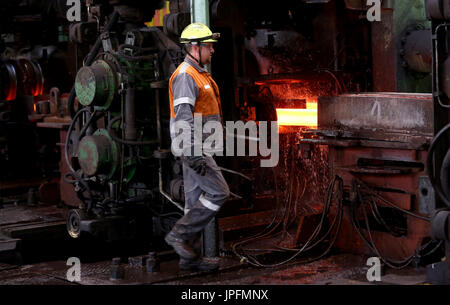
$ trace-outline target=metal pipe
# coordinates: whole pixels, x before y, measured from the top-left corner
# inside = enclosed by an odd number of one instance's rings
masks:
[[[137,136],[136,122],[135,101],[135,89],[134,87],[130,87],[126,90],[125,113],[125,140],[128,141],[135,141]]]
[[[155,92],[156,112],[157,128],[157,132],[158,150],[162,149],[161,148],[162,142],[161,134],[160,113],[160,102],[159,89],[156,89]],[[179,204],[172,199],[170,195],[165,192],[163,188],[162,167],[162,161],[163,160],[159,159],[159,192],[168,200],[178,208],[182,211],[184,211],[184,208]]]
[[[92,123],[96,118],[96,110],[94,110],[94,111],[92,114],[88,112],[85,113],[85,118],[86,122],[82,128],[82,129],[79,134],[78,139],[81,140],[85,133],[88,135],[92,135],[94,131],[97,128],[93,128],[91,125]]]
[[[122,119],[123,118],[119,116],[109,121],[107,129],[113,140],[119,143],[127,145],[151,145],[158,144],[158,141],[156,140],[144,141],[129,141],[118,138],[114,131],[113,126],[118,120]]]
[[[102,45],[102,35],[99,35],[94,45],[90,51],[85,63],[84,66],[90,66],[93,62],[97,55]],[[68,100],[68,107],[70,115],[73,118],[75,114],[74,105],[74,101],[76,93],[75,91],[75,87],[73,86],[70,92],[70,94]],[[113,27],[119,19],[119,15],[118,11],[114,11],[114,12],[111,17],[111,18],[105,27],[104,31],[103,33],[111,31]]]
[[[157,137],[159,144],[158,149],[160,149],[162,144],[161,127],[160,107],[160,98],[159,89],[156,89],[155,92],[156,111],[156,115],[157,131]]]
[[[184,208],[179,204],[172,199],[170,195],[166,193],[163,189],[163,185],[161,160],[159,160],[160,164],[159,169],[159,190],[162,195],[173,204],[182,211],[184,211]]]

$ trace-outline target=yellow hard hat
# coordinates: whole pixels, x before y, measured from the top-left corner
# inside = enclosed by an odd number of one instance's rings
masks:
[[[220,33],[212,33],[208,26],[202,23],[192,23],[186,27],[183,31],[181,35],[180,42],[183,43],[188,43],[209,42],[217,42],[217,40],[220,36]]]

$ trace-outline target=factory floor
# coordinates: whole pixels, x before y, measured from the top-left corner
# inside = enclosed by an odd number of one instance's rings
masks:
[[[85,263],[81,262],[81,276],[79,282],[68,282],[66,275],[69,268],[64,260],[25,265],[0,264],[0,285],[72,285],[76,284],[87,285],[140,285],[144,284],[165,285],[422,285],[426,284],[426,273],[425,268],[416,268],[410,267],[400,270],[386,270],[380,281],[369,283],[366,277],[367,268],[363,259],[359,256],[348,254],[339,254],[309,264],[284,266],[271,269],[263,269],[242,265],[233,258],[221,258],[219,271],[213,272],[188,272],[179,270],[175,259],[161,263],[159,272],[151,273],[147,272],[146,267],[127,263],[120,265],[124,273],[123,279],[111,279],[111,272],[112,266],[111,261],[106,261]]]
[[[352,254],[334,253],[320,260],[303,265],[293,261],[288,265],[284,265],[274,268],[258,268],[241,261],[231,253],[217,259],[221,268],[214,272],[188,272],[179,270],[177,256],[171,251],[156,252],[160,261],[159,272],[147,272],[146,263],[146,253],[141,249],[133,249],[123,246],[112,255],[104,245],[88,244],[68,238],[65,230],[64,207],[35,206],[31,207],[13,202],[5,202],[0,210],[0,285],[139,285],[143,284],[166,285],[334,285],[419,285],[426,284],[426,271],[424,267],[415,268],[411,266],[401,270],[385,269],[380,282],[368,282],[366,275],[369,267],[366,265],[367,257]],[[67,273],[70,267],[67,263],[68,257],[79,257],[81,264],[80,282],[70,282],[67,278]],[[113,257],[121,257],[120,267],[112,267]],[[123,272],[123,276],[114,276],[111,271],[118,268]],[[81,247],[85,250],[80,252]]]
[[[335,255],[309,264],[296,264],[270,269],[262,269],[250,267],[221,272],[220,275],[214,274],[182,280],[184,279],[167,282],[167,284],[173,284],[178,285],[189,284],[200,285],[204,284],[221,285],[331,285],[366,285],[370,284],[366,277],[367,267],[365,267],[365,261],[359,256],[348,254]],[[420,285],[425,283],[426,279],[425,269],[420,269],[410,268],[397,271],[387,271],[385,275],[381,277],[381,281],[373,284],[402,285]]]

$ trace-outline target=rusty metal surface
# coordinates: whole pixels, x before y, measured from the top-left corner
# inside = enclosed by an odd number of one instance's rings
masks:
[[[347,169],[358,167],[360,159],[376,159],[409,162],[423,165],[426,157],[426,151],[420,151],[399,149],[359,148],[351,148],[331,147],[329,151],[329,158],[333,173],[343,178],[344,184],[350,188],[355,175],[366,184],[376,189],[380,196],[391,202],[396,206],[415,213],[419,213],[418,192],[419,177],[424,175],[424,171],[416,169],[409,172],[392,173],[387,169],[383,174],[383,168],[378,168],[377,172],[361,170],[353,173]],[[407,231],[405,236],[397,237],[385,232],[377,231],[372,232],[374,241],[382,255],[399,260],[411,256],[420,245],[421,241],[429,235],[429,223],[411,216],[407,216]],[[336,243],[336,247],[344,252],[361,253],[369,255],[373,255],[372,251],[366,246],[352,225],[350,215],[350,210],[346,208],[341,230]],[[381,202],[377,202],[381,206],[387,206]]]
[[[433,105],[431,94],[374,93],[371,94],[348,94],[335,97],[320,97],[318,103],[318,119],[319,129],[325,128],[338,128],[356,130],[388,131],[390,134],[395,132],[410,135],[433,136],[433,121],[432,117],[433,113],[432,109]],[[391,140],[395,140],[394,134]],[[376,133],[372,134],[375,138]]]
[[[268,210],[270,211],[265,211],[248,214],[244,214],[235,216],[225,217],[219,219],[219,224],[220,230],[225,231],[229,231],[258,226],[270,223],[276,210]]]
[[[354,173],[364,174],[385,175],[407,174],[412,172],[412,169],[408,168],[401,168],[385,167],[379,168],[381,167],[359,166],[351,166],[347,167],[341,167],[338,169],[348,171]]]
[[[394,27],[394,14],[393,10],[381,10],[381,22],[373,22],[371,26],[372,52],[373,82],[373,89],[378,92],[397,91],[397,51]]]

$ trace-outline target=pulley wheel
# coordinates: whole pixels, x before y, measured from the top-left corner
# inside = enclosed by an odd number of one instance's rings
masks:
[[[81,221],[86,218],[85,217],[84,212],[80,210],[76,209],[71,209],[68,213],[66,224],[67,230],[69,234],[72,238],[79,238],[79,237],[81,233]]]

